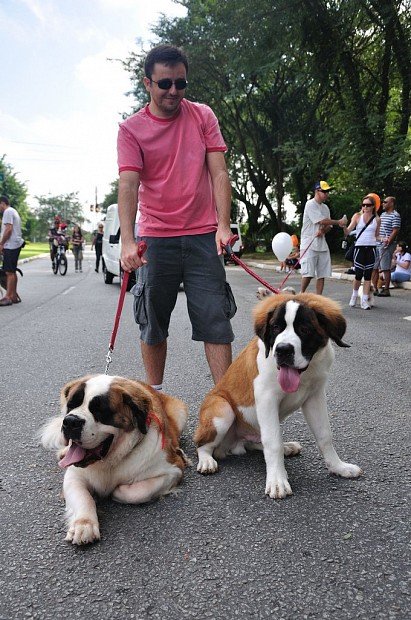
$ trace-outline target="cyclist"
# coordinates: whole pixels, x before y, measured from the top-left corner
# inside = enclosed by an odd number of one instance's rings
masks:
[[[54,268],[54,261],[56,256],[58,245],[65,245],[67,250],[68,244],[68,239],[65,233],[67,226],[64,222],[62,222],[60,217],[56,216],[54,219],[54,225],[49,229],[49,233],[48,237],[50,249],[50,257]]]

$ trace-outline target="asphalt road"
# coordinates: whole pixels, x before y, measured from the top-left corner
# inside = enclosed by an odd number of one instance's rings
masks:
[[[356,481],[329,476],[300,413],[293,416],[284,425],[284,438],[303,443],[302,455],[286,462],[294,495],[286,500],[272,500],[264,495],[265,471],[262,453],[227,458],[216,476],[201,477],[193,466],[187,470],[180,492],[144,506],[123,506],[106,499],[97,505],[103,539],[97,544],[79,549],[65,542],[64,505],[60,496],[62,475],[52,455],[41,448],[35,436],[43,422],[58,411],[59,392],[65,381],[84,374],[103,372],[119,291],[118,283],[107,287],[94,271],[90,253],[83,274],[74,274],[71,256],[67,276],[52,275],[47,258],[23,265],[24,276],[18,284],[23,303],[0,309],[1,343],[0,557],[3,565],[0,577],[0,619],[173,619],[189,618],[360,619],[404,619],[410,617],[409,574],[410,407],[409,370],[411,291],[393,291],[391,299],[379,299],[371,312],[348,308],[351,283],[327,280],[325,293],[342,303],[349,324],[345,340],[352,345],[349,349],[336,348],[336,359],[328,387],[329,409],[336,445],[341,457],[361,465],[366,474]],[[190,410],[189,424],[182,441],[183,449],[196,461],[192,437],[201,400],[212,385],[201,344],[193,343],[182,291],[172,321],[164,389],[186,401]],[[110,373],[143,379],[137,329],[132,316],[132,297],[127,295]],[[239,307],[234,321],[236,354],[252,336],[251,314],[257,283],[240,268],[232,266],[227,271]],[[258,272],[277,287],[280,281],[280,273]],[[299,276],[289,279],[298,288]]]

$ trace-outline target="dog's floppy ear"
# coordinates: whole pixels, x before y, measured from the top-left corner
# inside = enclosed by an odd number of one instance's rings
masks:
[[[273,319],[275,319],[275,314],[280,311],[279,308],[289,300],[294,299],[294,296],[287,294],[276,294],[263,299],[253,310],[254,320],[254,327],[256,335],[262,340],[265,346],[265,354],[267,358],[274,344],[276,336],[273,329]]]
[[[139,394],[132,394],[125,392],[123,394],[123,404],[129,408],[131,412],[134,426],[143,434],[147,434],[147,419],[151,403],[149,399],[145,395]]]
[[[258,337],[262,340],[265,346],[265,357],[267,358],[271,349],[274,345],[275,337],[274,337],[272,329],[270,329],[270,323],[272,318],[274,314],[274,310],[273,310],[265,315],[265,320],[256,320],[255,325],[255,332]]]
[[[351,346],[341,340],[345,333],[347,325],[338,303],[328,298],[317,295],[304,293],[297,296],[313,309],[316,314],[319,323],[329,337],[339,346],[348,348]]]

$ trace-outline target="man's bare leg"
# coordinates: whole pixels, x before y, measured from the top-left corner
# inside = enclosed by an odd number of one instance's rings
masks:
[[[308,287],[310,282],[312,278],[310,277],[302,277],[301,282],[301,293],[305,292]]]
[[[321,295],[322,295],[323,292],[325,279],[323,278],[318,278],[316,281],[316,294]]]
[[[7,280],[7,286],[6,293],[5,297],[13,301],[16,301],[17,297],[17,274],[14,272],[6,272]]]
[[[205,342],[204,345],[207,361],[210,368],[214,383],[216,384],[222,377],[232,362],[232,349],[231,344],[214,344]]]
[[[167,339],[162,342],[155,345],[149,345],[142,341],[141,342],[141,350],[146,376],[146,381],[151,385],[162,385],[167,353]]]

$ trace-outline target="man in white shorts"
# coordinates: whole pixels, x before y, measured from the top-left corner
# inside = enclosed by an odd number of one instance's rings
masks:
[[[300,253],[303,257],[300,262],[301,266],[301,292],[305,292],[312,278],[316,277],[316,293],[321,295],[324,287],[324,277],[331,277],[331,260],[329,248],[324,235],[335,225],[342,227],[347,224],[347,219],[345,216],[337,221],[330,218],[330,211],[328,207],[324,202],[326,199],[331,188],[327,182],[323,181],[317,181],[314,186],[315,194],[313,198],[307,201],[304,211],[303,218],[303,223],[301,233],[301,246]]]

